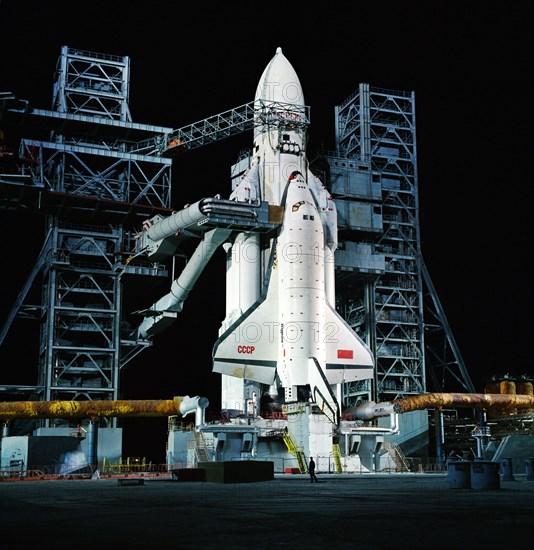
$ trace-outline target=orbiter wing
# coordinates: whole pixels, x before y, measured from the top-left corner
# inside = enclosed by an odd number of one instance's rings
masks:
[[[219,373],[271,385],[274,381],[279,352],[280,328],[278,321],[278,285],[276,277],[271,277],[266,297],[257,301],[234,323],[221,335],[215,343],[213,350],[213,371]]]
[[[329,384],[335,384],[373,378],[374,360],[372,352],[341,316],[327,303],[325,309],[325,337],[326,349],[325,374]]]

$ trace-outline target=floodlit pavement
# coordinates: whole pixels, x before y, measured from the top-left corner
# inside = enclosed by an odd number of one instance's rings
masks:
[[[518,544],[531,546],[534,539],[534,482],[517,475],[515,481],[501,481],[501,488],[492,490],[452,489],[445,474],[379,474],[375,475],[319,475],[320,483],[311,484],[307,475],[276,475],[273,481],[232,484],[145,479],[143,485],[120,485],[118,479],[53,480],[0,482],[0,547],[7,550],[29,548],[120,549],[124,548],[231,549],[298,548],[345,549],[487,549]]]

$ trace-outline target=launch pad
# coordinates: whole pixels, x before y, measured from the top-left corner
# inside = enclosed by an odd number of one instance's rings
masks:
[[[316,463],[316,471],[324,473],[344,473],[410,470],[398,447],[392,444],[384,445],[385,435],[397,433],[398,429],[395,423],[389,427],[366,426],[360,421],[342,421],[336,430],[314,406],[307,403],[298,403],[289,408],[294,410],[285,414],[272,415],[266,414],[232,419],[225,422],[215,422],[197,426],[194,430],[186,421],[177,420],[169,423],[167,450],[167,464],[169,468],[190,467],[203,460],[221,461],[250,460],[269,461],[273,463],[275,473],[307,473],[309,456],[313,456]]]
[[[353,418],[343,413],[363,404],[426,392],[423,338],[423,283],[429,287],[435,308],[431,329],[447,326],[419,252],[414,95],[360,86],[356,95],[336,108],[336,154],[327,158],[329,178],[323,182],[306,158],[307,130],[310,118],[297,75],[279,49],[263,73],[254,101],[178,130],[133,123],[128,107],[129,58],[95,55],[63,46],[56,89],[69,97],[54,96],[56,111],[34,109],[8,94],[0,94],[3,121],[39,121],[55,133],[51,141],[21,140],[20,155],[24,174],[1,174],[0,205],[8,209],[22,205],[48,217],[51,229],[29,280],[44,271],[41,346],[47,351],[39,365],[39,385],[1,386],[5,392],[34,392],[42,402],[118,400],[121,369],[154,344],[154,337],[171,326],[215,250],[222,246],[227,254],[226,311],[213,352],[213,372],[222,375],[222,417],[208,424],[197,411],[192,430],[180,419],[169,423],[167,465],[193,465],[203,460],[273,460],[276,472],[306,471],[309,456],[315,456],[319,472],[407,470],[399,443],[412,452],[425,452],[428,442],[428,418],[418,410],[398,416],[389,411],[384,422],[369,417]],[[196,147],[249,129],[254,131],[253,149],[232,167],[232,191],[229,198],[205,197],[177,212],[170,208],[170,159]],[[151,305],[136,297],[138,307],[129,315],[122,314],[123,281],[168,275],[164,262],[173,256],[187,236],[201,241],[168,293]],[[438,359],[470,391],[472,386],[456,348],[452,357]],[[115,433],[114,455],[121,452],[117,415],[99,416],[101,432]],[[18,299],[0,336],[0,344],[17,312],[32,313],[25,302],[28,283]],[[34,434],[68,428],[50,414]],[[104,111],[88,118],[85,110],[89,104]],[[61,111],[68,103],[73,111]]]

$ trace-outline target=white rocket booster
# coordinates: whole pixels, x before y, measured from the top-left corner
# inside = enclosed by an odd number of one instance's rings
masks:
[[[230,197],[237,201],[249,202],[259,198],[283,209],[282,223],[278,233],[256,246],[262,253],[234,258],[234,263],[228,271],[229,305],[221,334],[213,348],[213,371],[270,385],[275,384],[284,388],[286,403],[302,400],[303,393],[320,407],[333,423],[339,422],[339,406],[336,390],[341,383],[372,378],[374,363],[371,351],[335,310],[334,265],[334,252],[337,246],[337,216],[334,201],[318,178],[311,173],[305,153],[308,121],[301,85],[293,68],[279,48],[262,74],[255,98],[258,119],[254,131],[254,146],[250,168]],[[257,285],[261,281],[261,294],[254,300]],[[234,246],[245,241],[242,233],[235,241]]]

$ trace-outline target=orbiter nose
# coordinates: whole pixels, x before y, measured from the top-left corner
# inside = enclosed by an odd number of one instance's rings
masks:
[[[282,48],[278,47],[274,56],[264,70],[258,85],[255,100],[261,100],[293,104],[301,107],[305,106],[302,88],[298,77],[294,69],[282,52]]]

